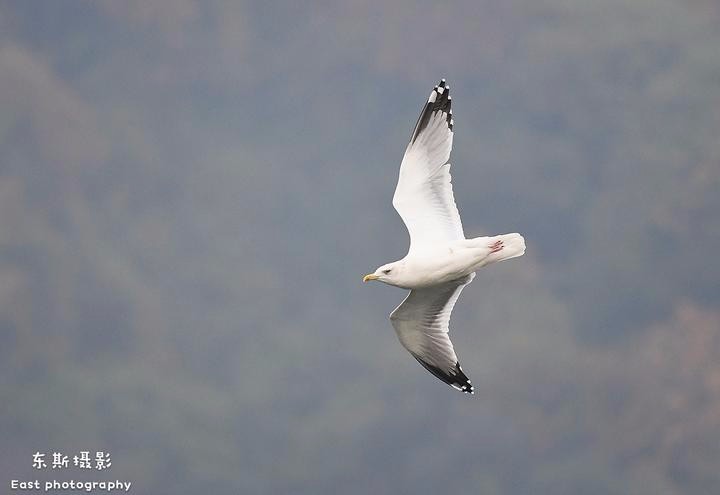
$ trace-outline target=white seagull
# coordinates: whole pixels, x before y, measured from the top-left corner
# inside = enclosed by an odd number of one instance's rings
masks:
[[[463,371],[448,335],[451,312],[463,288],[473,280],[476,270],[488,264],[524,255],[525,239],[518,233],[466,239],[452,190],[449,159],[453,138],[453,119],[448,85],[444,78],[432,91],[420,115],[402,160],[398,181],[392,203],[407,227],[410,237],[409,252],[401,260],[383,265],[363,278],[364,282],[375,280],[410,290],[408,296],[390,315],[391,322],[401,343],[419,363],[439,379],[460,391],[473,394],[473,386]]]

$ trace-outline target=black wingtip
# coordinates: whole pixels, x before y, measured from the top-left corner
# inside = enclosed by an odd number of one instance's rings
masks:
[[[452,100],[450,94],[450,87],[444,77],[432,90],[417,122],[410,141],[414,142],[419,134],[425,129],[432,115],[438,111],[444,112],[446,116],[446,121],[449,129],[452,133],[453,128],[452,105]]]
[[[462,370],[461,366],[456,362],[454,369],[449,372],[445,372],[439,368],[424,361],[417,356],[413,355],[418,362],[426,369],[435,376],[455,389],[464,393],[470,394],[474,394],[474,389],[471,382]]]

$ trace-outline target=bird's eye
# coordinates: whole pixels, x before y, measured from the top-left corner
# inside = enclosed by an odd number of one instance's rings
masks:
[[[389,274],[391,271],[391,269],[386,269],[385,271],[384,269],[382,273],[385,274]]]

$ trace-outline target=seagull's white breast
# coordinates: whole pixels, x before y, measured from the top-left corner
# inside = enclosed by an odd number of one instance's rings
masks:
[[[476,270],[478,265],[487,257],[488,251],[479,249],[469,248],[463,245],[463,240],[446,244],[437,248],[411,252],[404,259],[404,268],[401,275],[396,281],[400,287],[411,289],[425,288],[465,277]]]

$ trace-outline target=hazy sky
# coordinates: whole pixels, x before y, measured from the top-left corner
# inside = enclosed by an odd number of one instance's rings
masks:
[[[429,2],[199,2],[188,0],[0,2],[0,402],[0,479],[121,480],[134,482],[131,493],[355,494],[416,493],[685,495],[720,493],[720,264],[713,259],[720,246],[720,8],[715,1],[632,0]],[[405,296],[398,288],[362,285],[362,274],[405,254],[409,237],[391,205],[399,164],[415,120],[432,86],[444,76],[453,87],[455,146],[451,156],[455,193],[467,236],[522,231],[528,247],[525,257],[488,268],[464,291],[450,323],[453,342],[477,393],[465,397],[430,376],[401,348],[386,316]],[[108,471],[32,469],[33,453],[110,452],[113,464]]]

